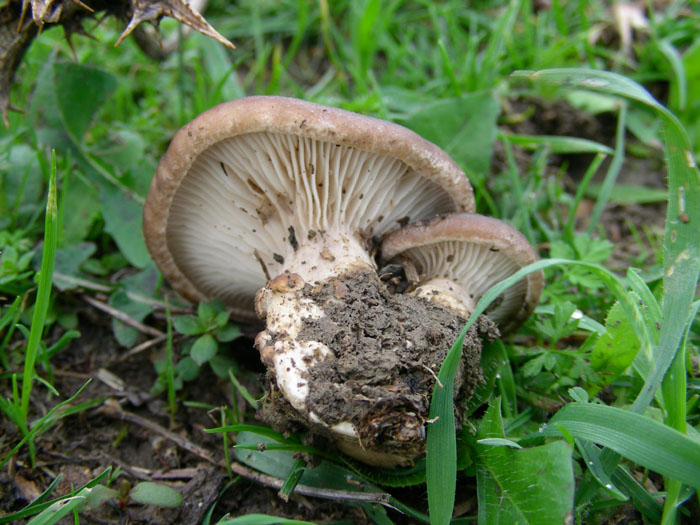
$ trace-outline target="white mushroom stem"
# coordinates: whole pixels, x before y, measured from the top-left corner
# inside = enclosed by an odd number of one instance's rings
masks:
[[[411,293],[416,296],[424,298],[448,308],[465,318],[469,317],[473,311],[475,305],[469,290],[463,286],[452,280],[444,278],[438,278],[426,282],[418,287]]]
[[[314,423],[329,427],[319,417],[308,409],[307,400],[309,389],[305,374],[309,368],[332,353],[326,345],[317,341],[300,341],[299,336],[305,320],[323,317],[325,313],[309,298],[302,291],[307,284],[316,285],[332,278],[359,271],[375,271],[374,263],[358,238],[345,232],[325,232],[318,237],[297,246],[285,259],[284,272],[271,280],[258,293],[256,299],[256,310],[259,316],[266,320],[266,330],[260,333],[256,339],[256,346],[261,353],[262,361],[274,371],[278,386],[285,397],[294,408]],[[330,428],[333,432],[355,439],[357,435],[350,423],[342,422]]]

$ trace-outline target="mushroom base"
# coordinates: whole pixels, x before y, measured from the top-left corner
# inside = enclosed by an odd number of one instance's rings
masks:
[[[306,285],[301,293],[323,311],[323,317],[303,319],[298,341],[318,341],[330,349],[330,354],[316,362],[303,373],[308,385],[307,409],[326,429],[351,424],[360,444],[336,435],[339,448],[357,458],[377,464],[377,454],[385,456],[389,465],[410,464],[423,454],[425,442],[425,428],[432,392],[439,367],[467,320],[451,310],[419,297],[390,293],[373,271],[360,271],[329,279],[315,286]],[[470,331],[464,339],[463,358],[455,380],[455,398],[468,399],[482,380],[480,361],[482,336],[495,337],[498,333],[496,327],[484,317]],[[280,426],[280,420],[269,422]]]

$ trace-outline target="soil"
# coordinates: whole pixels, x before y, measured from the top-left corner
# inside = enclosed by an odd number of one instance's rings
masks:
[[[374,273],[360,272],[328,280],[314,287],[307,285],[303,291],[304,296],[314,301],[325,313],[324,317],[305,320],[298,338],[302,341],[319,341],[331,349],[332,355],[313,365],[306,374],[310,386],[306,406],[328,425],[350,421],[358,433],[362,448],[385,452],[404,453],[410,457],[418,456],[424,448],[424,426],[428,416],[430,398],[440,366],[466,321],[448,309],[424,299],[390,292]],[[482,379],[479,363],[482,337],[495,338],[499,334],[494,324],[484,317],[471,328],[464,341],[462,361],[455,379],[455,397],[469,398]],[[290,411],[271,409],[267,414],[268,422],[277,428],[288,429],[287,415]]]

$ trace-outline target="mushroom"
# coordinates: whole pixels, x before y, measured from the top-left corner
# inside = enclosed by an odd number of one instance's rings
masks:
[[[422,220],[441,213],[474,211],[473,193],[467,177],[445,152],[404,127],[376,119],[303,101],[279,97],[248,97],[222,104],[198,116],[177,133],[159,165],[149,191],[144,212],[144,229],[147,245],[158,267],[176,290],[193,302],[217,298],[225,302],[237,320],[252,321],[256,313],[267,325],[254,342],[279,391],[307,425],[326,429],[342,450],[365,461],[387,465],[408,464],[420,453],[427,411],[417,405],[405,383],[433,380],[434,370],[424,370],[418,380],[414,368],[425,368],[422,358],[407,357],[394,368],[404,370],[408,361],[415,364],[404,384],[383,384],[362,355],[358,356],[361,379],[347,379],[339,369],[353,368],[345,361],[340,364],[339,347],[361,355],[372,336],[383,337],[383,328],[368,335],[366,326],[386,313],[387,323],[396,323],[395,300],[380,282],[371,251],[376,238],[413,220]],[[407,307],[420,320],[433,317],[432,336],[445,338],[448,349],[460,328],[458,323],[440,336],[446,313],[415,297]],[[378,366],[410,351],[420,354],[425,350],[406,326],[413,321],[406,319],[394,332],[400,333],[377,361]],[[348,305],[368,307],[350,320],[346,314]],[[332,398],[334,406],[321,406]]]
[[[538,260],[537,254],[524,235],[504,222],[494,218],[468,213],[451,213],[409,225],[387,235],[381,245],[381,258],[386,262],[399,259],[422,275],[413,294],[444,305],[465,317],[469,317],[479,299],[492,286],[510,276],[523,267]],[[503,292],[490,306],[485,313],[498,327],[501,333],[509,332],[521,324],[534,310],[543,287],[543,273],[537,270]]]

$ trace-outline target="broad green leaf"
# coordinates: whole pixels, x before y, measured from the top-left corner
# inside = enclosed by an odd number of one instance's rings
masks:
[[[477,491],[479,503],[478,524],[515,524],[564,523],[573,510],[574,478],[570,445],[560,440],[543,446],[524,449],[512,448],[508,446],[492,446],[478,443],[511,442],[504,438],[503,422],[500,415],[500,397],[490,405],[482,421],[477,434]]]
[[[108,138],[110,142],[104,145],[102,150],[97,153],[102,161],[117,168],[118,172],[123,173],[131,168],[144,162],[144,152],[146,148],[146,144],[143,137],[137,132],[133,130],[120,129]]]
[[[589,385],[589,394],[593,395],[601,389],[611,383],[631,365],[641,345],[629,320],[619,302],[616,302],[610,310],[606,319],[606,332],[599,337],[593,350],[590,361],[591,367],[599,373],[600,385]]]
[[[107,501],[119,497],[119,492],[113,489],[108,488],[103,485],[98,484],[84,494],[86,496],[86,500],[85,504],[88,509],[96,509],[98,508]],[[84,491],[80,493],[86,492]]]
[[[53,69],[55,81],[53,87],[64,125],[78,143],[82,142],[82,137],[89,128],[95,114],[116,89],[118,81],[114,75],[95,68],[71,62],[56,62]]]
[[[700,488],[700,443],[674,429],[643,415],[619,408],[595,404],[570,403],[560,409],[538,435],[547,436],[562,435],[555,425],[563,426],[576,438],[590,441],[609,448],[636,463],[670,478],[679,480],[695,488]]]
[[[78,283],[73,279],[69,279],[66,277],[76,277],[80,275],[79,268],[82,263],[95,252],[96,246],[92,243],[86,242],[82,242],[77,244],[57,249],[56,254],[55,269],[53,279],[54,285],[60,290],[67,290],[76,288]]]
[[[78,243],[86,238],[93,223],[100,216],[98,194],[96,188],[81,177],[72,175],[63,180],[66,187],[63,193],[62,210],[62,233],[61,242],[63,246],[67,246]]]
[[[44,187],[45,182],[42,176],[36,152],[25,144],[17,144],[8,150],[7,165],[13,169],[4,169],[5,165],[0,167],[0,225],[4,218],[9,219],[16,211],[20,218],[28,217],[42,206]]]
[[[470,177],[482,178],[488,173],[493,145],[497,132],[496,120],[499,113],[499,104],[490,93],[475,93],[456,98],[438,100],[427,104],[400,123],[410,128],[426,139],[437,144],[451,155]]]
[[[141,482],[132,488],[129,494],[130,499],[136,502],[164,507],[176,507],[182,505],[182,495],[176,490],[168,486],[151,482]]]
[[[178,333],[185,335],[196,335],[201,333],[206,329],[200,321],[199,317],[191,315],[184,315],[173,318],[173,326]]]
[[[143,208],[130,194],[126,194],[119,188],[113,185],[103,184],[100,194],[100,201],[105,222],[105,229],[114,239],[122,254],[128,259],[130,263],[138,268],[144,268],[151,259],[146,247],[141,225]]]
[[[209,334],[204,334],[197,339],[190,350],[190,357],[200,366],[210,360],[217,353],[218,345],[213,336]]]
[[[175,370],[178,376],[184,381],[190,381],[195,379],[199,373],[200,367],[190,356],[186,356],[179,360],[175,366]]]
[[[228,342],[232,341],[241,336],[241,332],[238,326],[229,324],[216,331],[216,338],[221,342]]]
[[[372,492],[383,492],[379,488],[371,484],[356,474],[340,466],[324,461],[319,465],[304,472],[300,484],[337,490]],[[238,460],[260,471],[277,478],[282,479],[286,478],[294,464],[295,460],[293,451],[275,450],[267,450],[263,452],[236,448],[234,453]],[[255,449],[259,443],[274,445],[275,441],[266,437],[248,432],[239,432],[237,440],[238,445],[254,445]]]
[[[160,275],[152,263],[144,270],[119,282],[120,288],[110,296],[109,305],[121,311],[140,322],[152,312],[152,305],[145,300],[139,301],[133,299],[133,293],[145,299],[156,297],[155,290]],[[112,322],[113,330],[118,341],[124,346],[128,347],[134,345],[140,336],[136,329],[123,323],[115,318]]]

